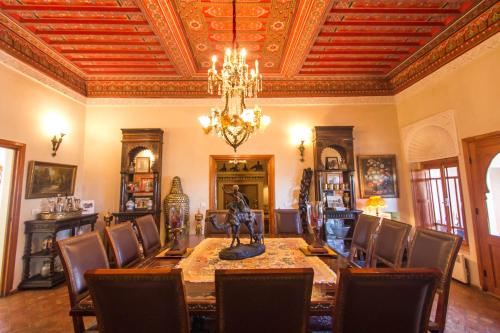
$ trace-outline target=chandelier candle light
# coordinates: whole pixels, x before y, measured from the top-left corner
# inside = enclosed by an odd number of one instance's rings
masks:
[[[249,71],[249,67],[246,62],[246,58],[247,54],[244,48],[239,50],[236,40],[236,1],[233,0],[233,31],[232,49],[226,49],[224,59],[222,66],[221,73],[218,72],[216,67],[217,59],[216,55],[212,56],[212,66],[208,71],[208,94],[220,95],[225,104],[224,109],[212,108],[211,113],[207,116],[200,116],[199,120],[206,134],[212,133],[224,138],[225,140],[236,152],[237,148],[259,129],[267,126],[270,122],[270,118],[262,114],[262,110],[256,105],[251,109],[246,107],[245,98],[256,98],[258,93],[262,91],[262,74],[259,73],[258,60],[255,60],[255,68]]]

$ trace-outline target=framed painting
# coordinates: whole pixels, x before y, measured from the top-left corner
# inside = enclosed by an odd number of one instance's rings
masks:
[[[358,174],[361,194],[361,198],[368,198],[372,196],[379,196],[387,198],[394,198],[399,197],[397,179],[396,155],[358,155]]]
[[[28,167],[28,174],[26,186],[26,199],[43,198],[53,197],[59,195],[73,195],[74,193],[77,169],[78,166],[36,161],[30,161]]]
[[[140,173],[149,173],[150,171],[150,158],[148,157],[136,157],[135,160],[135,172]]]

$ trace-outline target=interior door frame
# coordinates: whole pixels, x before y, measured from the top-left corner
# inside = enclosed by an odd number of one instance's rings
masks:
[[[500,131],[494,132],[482,135],[466,138],[462,140],[465,164],[465,168],[467,177],[467,182],[469,190],[469,195],[471,204],[470,209],[471,215],[473,218],[473,229],[477,254],[478,267],[479,271],[480,285],[483,290],[488,290],[488,284],[487,277],[482,273],[485,271],[486,265],[483,261],[484,250],[482,248],[482,239],[481,230],[483,222],[478,215],[478,210],[484,210],[484,205],[477,197],[476,193],[477,189],[476,182],[480,181],[477,173],[476,166],[472,163],[475,156],[475,142],[488,139],[496,139],[500,140]],[[483,212],[483,216],[484,214],[488,212]]]
[[[1,268],[3,273],[0,283],[0,296],[6,296],[12,291],[16,254],[19,225],[21,200],[22,200],[23,180],[25,159],[26,145],[22,143],[0,139],[0,147],[14,150],[15,152],[13,168],[12,183],[10,194],[10,202],[8,216],[8,222],[6,226],[4,257],[3,264]]]
[[[265,160],[267,163],[267,171],[269,206],[269,231],[271,235],[275,233],[274,213],[275,207],[275,159],[274,155],[254,155],[248,154],[246,155],[209,155],[209,209],[216,209],[217,177],[217,161],[228,161],[236,159],[234,158],[245,160]]]

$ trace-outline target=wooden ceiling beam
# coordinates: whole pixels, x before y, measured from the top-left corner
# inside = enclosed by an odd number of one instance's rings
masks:
[[[322,54],[324,55],[335,54],[383,54],[398,55],[396,54],[405,55],[412,53],[408,50],[381,50],[369,49],[371,50],[365,49],[333,49],[329,50],[311,50],[310,54]]]
[[[67,54],[108,54],[112,55],[117,54],[164,54],[164,50],[119,50],[109,49],[111,50],[93,49],[78,50],[68,49],[63,49],[65,50],[60,50],[60,53]]]
[[[172,75],[176,75],[178,74],[174,71],[169,71],[149,70],[145,70],[135,71],[127,70],[119,71],[121,70],[115,71],[100,71],[86,70],[85,72],[88,74],[102,75],[119,74],[135,74],[133,75],[142,74],[153,74]]]
[[[171,69],[175,67],[173,65],[169,65],[147,64],[125,64],[127,65],[119,64],[109,65],[105,64],[91,65],[77,64],[78,67],[83,68],[136,68],[138,69],[143,68],[154,68],[159,70],[164,69]]]
[[[129,7],[107,6],[80,5],[13,5],[0,2],[0,9],[7,11],[53,11],[76,12],[100,12],[123,13],[139,13],[141,12],[140,8],[136,7]]]
[[[327,65],[305,65],[301,68],[305,69],[324,68],[376,68],[391,68],[392,66],[388,64],[338,64],[332,65],[334,64],[331,64]]]
[[[346,20],[342,21],[327,21],[323,24],[329,26],[419,26],[423,27],[432,26],[437,26],[441,27],[446,26],[446,23],[441,21],[407,21],[385,20]]]
[[[339,41],[335,40],[328,42],[315,42],[314,46],[325,46],[329,47],[340,46],[421,46],[420,42],[412,42],[390,41],[391,40],[385,41]]]
[[[372,75],[381,75],[385,74],[385,71],[352,71],[348,70],[346,71],[340,70],[338,71],[300,71],[299,75],[300,74],[305,75],[303,74],[312,75],[367,75],[365,74]]]
[[[46,30],[34,29],[32,30],[35,34],[40,35],[82,35],[86,36],[93,35],[109,35],[111,36],[115,35],[117,36],[121,35],[130,36],[153,36],[155,35],[153,31],[134,31],[112,30],[105,30],[83,29],[62,29]]]
[[[461,10],[457,8],[445,8],[403,7],[371,7],[337,8],[335,7],[330,10],[330,13],[337,14],[415,14],[438,15],[456,15],[461,14]]]
[[[333,57],[315,58],[309,57],[306,59],[306,63],[315,62],[366,62],[370,61],[383,62],[400,62],[401,58],[396,58],[374,57]]]
[[[77,62],[165,62],[169,63],[169,59],[167,58],[155,58],[151,57],[143,58],[133,58],[129,57],[123,58],[95,57],[85,57],[87,58],[78,57],[66,56],[66,58],[72,61]]]
[[[319,37],[431,37],[434,35],[430,32],[408,32],[390,31],[386,32],[372,31],[349,31],[329,32],[323,31],[319,33]]]
[[[109,25],[148,25],[149,23],[145,20],[139,20],[117,19],[98,19],[76,18],[27,18],[19,17],[19,22],[22,23],[48,24],[94,24]]]
[[[48,44],[55,45],[123,45],[128,46],[126,45],[133,46],[158,46],[161,44],[157,41],[148,42],[146,41],[111,41],[113,40],[106,41],[102,41],[90,40],[86,41],[78,40],[47,40]]]

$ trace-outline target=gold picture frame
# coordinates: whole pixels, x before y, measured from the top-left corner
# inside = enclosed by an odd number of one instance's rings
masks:
[[[45,198],[54,197],[60,195],[74,195],[77,170],[77,166],[47,162],[35,161],[30,161],[28,167],[28,172],[25,198],[28,199]]]
[[[398,198],[399,194],[396,159],[396,155],[357,155],[358,165],[358,173],[361,198],[368,198],[372,196],[380,196],[384,198]]]

